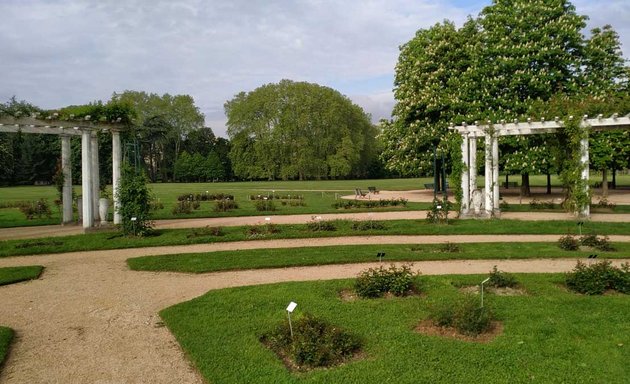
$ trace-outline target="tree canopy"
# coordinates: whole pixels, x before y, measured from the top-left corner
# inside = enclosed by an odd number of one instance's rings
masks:
[[[446,128],[449,123],[504,120],[549,117],[550,108],[540,107],[554,98],[582,99],[591,94],[609,101],[628,90],[628,71],[619,48],[618,37],[610,26],[594,29],[587,40],[583,34],[586,16],[578,15],[569,0],[494,0],[490,6],[484,8],[477,18],[470,18],[460,29],[448,21],[417,32],[414,38],[402,46],[396,68],[394,89],[396,102],[391,121],[384,121],[382,136],[385,146],[382,156],[390,169],[409,175],[430,174],[433,148],[445,151],[451,137]],[[503,168],[511,173],[550,172],[558,170],[551,160],[557,157],[552,148],[555,142],[546,136],[517,137],[501,137],[500,145]],[[559,116],[569,113],[567,108]]]
[[[225,104],[225,112],[228,118],[228,134],[231,140],[230,156],[235,175],[247,179],[315,179],[360,176],[366,173],[368,164],[374,155],[376,129],[370,122],[370,118],[361,108],[333,89],[315,84],[283,80],[278,83],[264,85],[250,92],[241,92]]]

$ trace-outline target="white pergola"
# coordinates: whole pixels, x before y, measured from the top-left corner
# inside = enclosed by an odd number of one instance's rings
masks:
[[[551,121],[542,120],[533,122],[529,118],[526,123],[515,120],[511,122],[501,121],[494,124],[489,121],[482,125],[476,122],[472,125],[465,124],[458,126],[451,125],[450,129],[457,131],[463,138],[461,150],[464,167],[461,184],[463,195],[461,206],[461,215],[481,214],[487,217],[491,217],[499,213],[499,165],[498,137],[502,136],[553,133],[564,128],[564,124],[558,117]],[[581,117],[581,127],[588,131],[600,131],[618,129],[630,129],[630,114],[621,118],[616,114],[606,119],[601,115],[590,119],[586,116]],[[477,175],[476,162],[477,139],[483,137],[485,141],[485,187],[482,192],[477,189],[476,180]],[[589,169],[589,155],[588,140],[587,136],[581,142],[581,161],[583,165],[582,178],[587,181],[586,185],[588,189]],[[590,209],[587,205],[575,213],[580,216],[590,216]],[[483,210],[478,209],[483,202]]]
[[[97,131],[109,131],[112,135],[112,159],[113,169],[112,178],[114,206],[114,224],[121,224],[121,217],[118,211],[120,203],[116,192],[119,186],[121,161],[120,126],[116,125],[119,120],[111,124],[91,121],[89,115],[81,120],[68,121],[64,120],[57,120],[54,115],[41,120],[36,114],[29,117],[0,117],[0,132],[4,132],[36,134],[53,134],[61,137],[62,160],[62,171],[64,178],[62,197],[62,208],[63,224],[73,222],[72,194],[71,150],[70,141],[72,136],[80,136],[82,145],[81,157],[82,161],[82,224],[85,229],[92,228],[99,219],[99,193],[100,189],[99,172],[99,160]]]

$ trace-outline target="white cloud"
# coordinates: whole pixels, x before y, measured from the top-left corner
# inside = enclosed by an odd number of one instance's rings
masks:
[[[417,29],[426,28],[447,18],[462,23],[470,12],[475,13],[490,1],[477,1],[477,9],[469,2],[462,6],[457,1],[407,0],[296,0],[213,0],[125,0],[57,0],[1,0],[0,7],[3,21],[0,25],[0,85],[0,101],[15,95],[45,108],[51,108],[109,98],[112,93],[130,89],[161,93],[190,94],[206,115],[206,123],[220,135],[224,135],[223,103],[237,93],[285,78],[333,86],[365,108],[376,119],[389,117],[393,104],[392,85],[382,80],[392,78],[399,46],[412,38]],[[581,0],[577,2],[578,12],[589,14],[597,26],[599,20],[612,24],[625,40],[630,34],[624,21],[629,19],[626,0],[608,1],[604,4]]]

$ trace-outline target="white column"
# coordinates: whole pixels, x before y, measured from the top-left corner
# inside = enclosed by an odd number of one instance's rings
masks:
[[[485,210],[487,215],[493,215],[493,204],[492,191],[493,193],[492,184],[493,173],[492,164],[492,143],[493,139],[489,134],[485,134],[485,175],[484,179],[485,183]]]
[[[495,211],[499,211],[499,160],[498,139],[498,135],[495,135],[492,139],[492,158],[493,180],[492,179],[493,187],[493,207]]]
[[[89,130],[83,130],[81,140],[82,148],[82,196],[83,228],[88,228],[92,227],[94,223],[93,210],[92,177],[92,170],[91,161],[92,157],[91,152],[91,135]]]
[[[584,182],[585,191],[588,195],[589,191],[589,149],[588,136],[581,140],[581,155],[582,173],[581,175]],[[580,216],[590,216],[590,204],[587,203],[584,207],[578,207]]]
[[[98,139],[96,131],[91,131],[91,156],[92,178],[92,193],[93,215],[95,222],[100,220],[99,215],[100,182],[99,171],[99,162]]]
[[[469,183],[469,189],[471,196],[473,191],[477,189],[477,162],[476,158],[477,152],[477,141],[476,136],[472,136],[474,137],[469,137],[469,175],[470,179]]]
[[[71,157],[71,136],[67,135],[61,135],[61,139],[62,159],[61,164],[63,177],[62,200],[62,220],[63,224],[71,223],[73,219],[72,182]]]
[[[463,169],[461,177],[462,195],[461,209],[460,210],[463,215],[467,214],[470,208],[470,201],[469,178],[469,170],[470,166],[469,161],[469,149],[468,144],[469,140],[467,134],[462,135],[462,140],[461,149],[462,153]]]
[[[120,132],[113,130],[112,133],[112,163],[113,167],[112,172],[112,185],[114,205],[114,224],[121,224],[122,222],[121,216],[119,212],[120,205],[120,201],[117,195],[118,190],[120,183],[121,170],[122,156],[120,138]]]

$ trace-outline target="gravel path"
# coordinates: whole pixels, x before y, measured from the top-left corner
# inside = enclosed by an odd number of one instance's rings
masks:
[[[559,236],[386,236],[241,242],[170,247],[70,253],[0,259],[0,267],[35,264],[47,266],[40,280],[0,287],[0,323],[16,330],[17,338],[0,377],[0,383],[203,383],[202,379],[190,365],[174,338],[161,323],[157,313],[165,307],[194,298],[212,289],[287,281],[321,280],[352,277],[362,270],[375,264],[357,264],[227,272],[197,275],[170,273],[137,272],[128,270],[124,261],[129,257],[150,254],[165,254],[240,249],[361,244],[412,243],[524,241],[555,241]],[[508,272],[560,272],[570,270],[575,264],[575,259],[538,259],[534,260],[463,260],[416,262],[414,267],[424,274],[485,273],[495,265]],[[612,241],[630,241],[630,236],[611,236]]]

